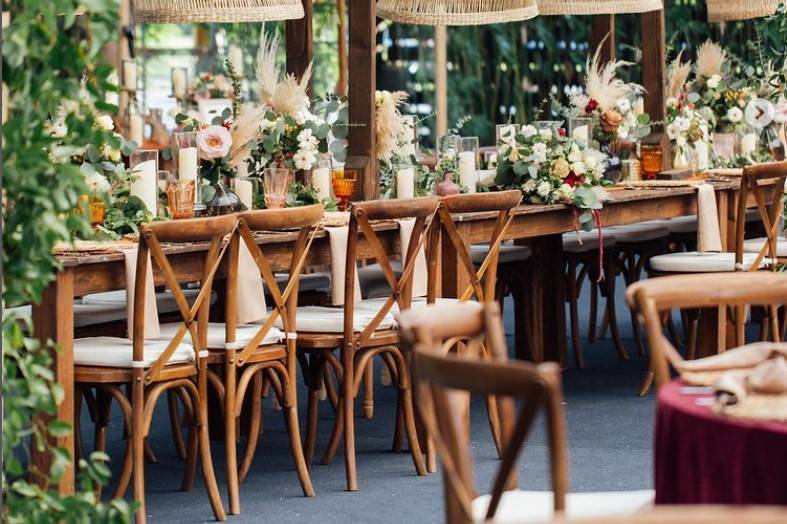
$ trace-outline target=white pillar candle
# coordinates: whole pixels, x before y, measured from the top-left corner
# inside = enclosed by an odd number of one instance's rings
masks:
[[[129,140],[135,142],[138,146],[142,146],[144,142],[144,120],[142,115],[136,114],[131,114],[129,117]]]
[[[756,151],[758,142],[758,137],[756,133],[748,133],[741,138],[741,153],[744,157],[750,155]]]
[[[694,145],[695,150],[697,158],[697,166],[700,171],[706,171],[709,167],[709,148],[707,143],[703,141],[697,141]]]
[[[400,169],[396,172],[397,193],[397,198],[403,199],[408,198],[413,198],[415,190],[415,170],[411,167]]]
[[[588,127],[587,125],[583,125],[578,127],[573,130],[572,137],[575,140],[579,140],[588,141],[589,136]]]
[[[478,178],[476,170],[476,155],[474,151],[464,151],[459,154],[458,165],[459,171],[460,185],[467,188],[469,193],[476,193],[477,189],[476,186]]]
[[[238,46],[232,45],[229,47],[228,56],[229,60],[236,73],[239,77],[243,77],[244,68],[243,59],[243,54],[241,49]]]
[[[331,194],[331,182],[330,169],[327,167],[318,167],[313,169],[311,177],[312,181],[312,187],[316,192],[319,200],[329,199]]]
[[[234,179],[234,186],[235,192],[245,207],[249,210],[253,209],[253,185],[251,181],[238,178]]]
[[[155,160],[148,160],[136,165],[132,169],[133,173],[137,178],[132,184],[130,190],[130,194],[139,198],[146,206],[149,211],[155,215],[157,212],[158,191],[157,184],[157,164]]]
[[[173,94],[176,99],[181,100],[186,98],[187,80],[187,72],[185,68],[177,67],[171,70],[171,78]]]
[[[198,153],[196,147],[180,148],[178,155],[178,178],[185,181],[192,180],[196,180],[198,171]]]
[[[633,110],[635,115],[638,116],[644,114],[644,99],[640,97],[635,100],[633,104]]]
[[[123,82],[123,87],[127,90],[132,91],[136,91],[137,83],[137,77],[136,64],[134,60],[124,60],[122,64]]]

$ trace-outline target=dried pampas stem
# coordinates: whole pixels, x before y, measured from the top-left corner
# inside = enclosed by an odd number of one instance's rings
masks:
[[[248,104],[243,106],[238,117],[234,123],[231,131],[232,141],[232,146],[230,152],[230,164],[234,167],[236,167],[250,156],[250,142],[259,134],[259,124],[263,119],[267,110],[265,107],[253,106]]]
[[[619,67],[631,65],[628,61],[611,61],[602,65],[600,55],[602,47],[600,45],[592,59],[588,59],[585,90],[585,94],[572,97],[572,104],[578,107],[584,107],[590,99],[595,100],[603,112],[614,108],[617,101],[632,94],[633,86],[616,77],[616,72]]]
[[[276,56],[278,49],[279,41],[277,36],[268,36],[263,33],[258,50],[256,72],[259,85],[259,94],[260,100],[278,114],[295,116],[299,111],[304,111],[308,106],[308,87],[311,77],[312,65],[310,64],[299,80],[293,75],[285,75],[276,64]]]
[[[710,40],[708,40],[700,46],[697,52],[696,67],[696,74],[702,77],[709,78],[716,74],[721,75],[723,66],[726,59],[726,53],[719,44]]]
[[[407,100],[407,94],[401,91],[394,92],[377,92],[377,99],[375,117],[376,150],[377,158],[388,161],[396,151],[399,143],[398,139],[402,135],[405,125],[399,107]]]
[[[670,65],[668,76],[666,94],[668,98],[679,98],[686,87],[686,84],[691,71],[691,62],[681,63],[683,51],[682,50]]]

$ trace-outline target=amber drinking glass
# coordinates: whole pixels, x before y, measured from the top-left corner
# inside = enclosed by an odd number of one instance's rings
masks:
[[[663,152],[660,144],[641,144],[641,171],[643,179],[648,180],[654,180],[656,176],[662,169],[662,158]]]
[[[346,171],[343,166],[332,168],[332,186],[334,195],[339,201],[338,206],[341,211],[346,211],[349,205],[349,200],[354,192],[357,180],[355,172],[351,171]]]
[[[180,180],[170,179],[168,183],[166,192],[169,212],[174,219],[194,218],[195,208],[194,202],[195,196],[195,180]]]

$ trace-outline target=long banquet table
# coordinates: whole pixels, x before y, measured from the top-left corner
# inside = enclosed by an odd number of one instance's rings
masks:
[[[506,238],[533,245],[533,253],[526,276],[529,280],[529,314],[525,322],[528,338],[527,351],[518,351],[518,357],[536,361],[551,360],[566,361],[565,293],[563,273],[561,234],[574,230],[574,214],[569,206],[560,205],[523,205],[517,208]],[[58,419],[72,421],[74,414],[73,350],[74,325],[73,300],[86,294],[125,288],[124,256],[120,253],[105,254],[75,254],[61,257],[62,269],[45,292],[41,303],[33,308],[33,321],[38,339],[55,341],[61,348],[54,356],[54,372],[65,393],[64,401],[58,406]],[[604,227],[692,214],[696,212],[696,190],[692,187],[676,187],[667,189],[614,189],[601,212]],[[182,282],[198,280],[207,246],[196,245],[165,249],[174,270]],[[489,242],[497,213],[465,213],[454,218],[462,237],[473,243]],[[444,241],[441,247],[442,296],[456,296],[457,290],[464,289],[468,276],[462,271],[451,243]],[[739,180],[712,182],[716,190],[720,222],[727,225],[722,240],[725,250],[734,230],[734,202]],[[275,268],[286,269],[295,234],[262,234],[257,238]],[[311,250],[308,265],[324,265],[330,261],[330,248],[325,231],[318,233]],[[383,223],[376,226],[388,252],[398,253],[398,230],[395,224]],[[32,447],[32,461],[43,470],[48,470],[49,457]],[[73,491],[74,473],[71,468],[60,479],[59,490]],[[73,435],[57,438],[56,445],[66,448],[73,457],[74,447]],[[371,250],[361,241],[359,258],[371,255]],[[156,284],[164,284],[161,275],[155,274]],[[711,325],[705,332],[716,335]]]

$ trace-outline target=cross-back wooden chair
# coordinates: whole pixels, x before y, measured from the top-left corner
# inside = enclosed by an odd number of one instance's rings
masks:
[[[347,489],[354,492],[358,488],[355,452],[354,402],[368,367],[376,355],[381,357],[398,389],[398,405],[397,416],[401,418],[417,473],[423,476],[426,472],[415,427],[409,366],[398,346],[399,338],[393,318],[394,311],[410,309],[412,301],[412,288],[417,256],[420,248],[425,246],[440,202],[435,196],[403,200],[369,201],[355,204],[351,212],[347,245],[344,290],[344,306],[340,308],[321,307],[299,308],[297,316],[297,348],[308,354],[309,398],[305,447],[307,464],[312,460],[316,437],[317,415],[317,398],[322,384],[320,380],[326,365],[330,364],[340,376],[341,385],[335,423],[322,463],[330,463],[344,434]],[[401,274],[398,278],[391,267],[383,241],[374,228],[373,221],[392,221],[415,218],[415,220]],[[363,238],[363,258],[374,258],[392,289],[385,299],[363,301],[355,295],[355,269],[361,254],[361,238]],[[341,351],[338,360],[332,353],[337,347]],[[436,267],[430,258],[429,265]],[[397,433],[401,429],[397,422]]]
[[[323,215],[324,207],[320,204],[305,207],[251,211],[242,213],[239,218],[237,232],[232,241],[228,263],[223,347],[208,348],[219,357],[224,369],[223,386],[227,480],[231,514],[240,513],[239,484],[249,472],[259,438],[261,423],[261,395],[263,376],[267,378],[282,408],[298,476],[305,496],[313,496],[314,492],[302,450],[297,408],[297,361],[295,339],[295,313],[297,306],[299,281],[317,226]],[[249,250],[273,301],[271,312],[260,325],[243,325],[243,334],[239,336],[237,318],[238,257],[241,243]],[[274,231],[298,229],[289,265],[289,278],[282,288],[262,247],[255,241],[254,231]],[[236,449],[237,425],[249,386],[252,391],[250,407],[248,439],[239,472]]]
[[[653,491],[569,494],[568,458],[559,365],[555,363],[534,364],[520,361],[507,361],[505,336],[497,302],[482,303],[444,303],[427,306],[427,310],[411,310],[400,315],[400,328],[403,341],[414,355],[414,375],[428,407],[425,422],[443,464],[446,521],[452,524],[500,520],[507,522],[547,521],[555,513],[567,510],[571,518],[605,510],[610,513],[631,513],[648,505],[653,497]],[[494,476],[490,495],[478,496],[475,486],[469,438],[469,398],[471,394],[497,397],[502,426],[503,444],[502,462]],[[552,492],[517,491],[517,462],[534,421],[540,411],[544,413],[549,446]],[[455,338],[465,339],[467,351],[446,354],[446,350]],[[517,415],[515,401],[522,403]]]
[[[80,389],[97,388],[109,394],[121,406],[129,439],[124,464],[115,494],[122,497],[133,475],[133,497],[141,506],[136,513],[136,521],[143,524],[146,520],[144,471],[145,439],[149,433],[157,400],[166,391],[177,390],[189,407],[191,426],[183,489],[191,489],[199,450],[204,480],[216,520],[224,520],[225,516],[213,469],[207,423],[207,352],[205,346],[210,294],[214,276],[229,247],[238,217],[234,215],[220,217],[149,223],[141,226],[134,289],[132,340],[108,337],[95,337],[75,340],[75,382]],[[156,266],[175,299],[183,321],[168,339],[145,340],[145,299],[149,259]],[[190,307],[161,243],[176,243],[209,242],[202,273],[200,291]],[[128,388],[125,395],[121,389],[124,384]]]
[[[658,387],[670,380],[669,367],[679,365],[684,359],[663,331],[663,317],[674,309],[732,309],[743,310],[750,306],[774,308],[787,305],[787,274],[761,271],[720,274],[688,275],[676,275],[642,281],[630,286],[627,291],[627,300],[630,307],[638,313],[645,323],[650,354],[650,368]],[[746,343],[744,329],[736,330],[736,345],[741,346]],[[780,341],[775,330],[771,333],[773,341]]]

